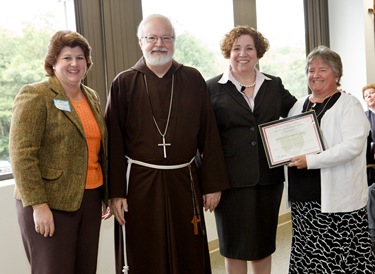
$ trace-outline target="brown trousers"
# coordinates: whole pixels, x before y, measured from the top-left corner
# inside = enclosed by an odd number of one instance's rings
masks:
[[[99,189],[85,190],[84,197],[80,209],[75,212],[69,212],[52,210],[55,226],[55,234],[51,237],[44,237],[43,235],[36,233],[33,217],[33,210],[31,206],[27,207],[23,207],[22,202],[17,200],[16,205],[19,225],[26,254],[31,266],[31,274],[96,274],[99,237],[101,222],[101,189]]]

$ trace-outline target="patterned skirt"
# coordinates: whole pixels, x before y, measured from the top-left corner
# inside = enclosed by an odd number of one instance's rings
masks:
[[[368,229],[367,212],[365,207],[356,211],[345,213],[322,213],[320,204],[317,202],[292,202],[292,228],[293,232],[289,272],[289,274],[350,274],[371,274],[375,273],[375,258]]]

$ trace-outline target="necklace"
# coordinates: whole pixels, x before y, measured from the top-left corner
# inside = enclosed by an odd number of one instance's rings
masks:
[[[323,113],[331,99],[334,95],[335,93],[336,95],[336,92],[332,94],[329,98],[324,105],[322,109],[319,113],[316,114],[318,118],[322,113]],[[308,110],[314,110],[315,112],[314,107],[315,107],[317,103],[313,103],[308,99],[307,111]],[[310,108],[310,104],[311,102],[311,106]]]
[[[238,81],[237,81],[240,86],[241,87],[250,88],[255,86],[256,82],[256,72],[255,75],[254,82],[251,84],[243,84]]]
[[[254,83],[248,85],[244,84],[242,84],[239,82],[238,82],[241,87],[249,88],[255,86],[256,82],[256,81],[255,79]]]
[[[171,146],[171,143],[166,143],[165,138],[168,128],[170,119],[172,106],[174,90],[174,73],[172,76],[171,99],[170,97],[170,99],[168,116],[166,126],[164,132],[162,133],[156,121],[155,116],[153,112],[153,109],[151,101],[147,83],[146,79],[146,75],[144,75],[144,80],[146,91],[148,95],[149,101],[151,106],[151,110],[153,119],[153,121],[158,131],[162,138],[162,143],[158,144],[158,146],[162,146],[163,148],[164,159],[165,158],[167,158],[166,150],[166,146]]]

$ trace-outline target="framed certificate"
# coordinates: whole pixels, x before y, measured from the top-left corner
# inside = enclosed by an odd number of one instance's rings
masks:
[[[313,110],[290,117],[266,123],[259,125],[259,128],[263,144],[266,154],[268,162],[270,168],[272,168],[289,163],[291,158],[296,156],[308,154],[314,154],[322,152],[324,149],[321,132],[319,126],[315,112]]]

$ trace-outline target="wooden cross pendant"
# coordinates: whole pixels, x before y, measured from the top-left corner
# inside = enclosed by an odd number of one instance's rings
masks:
[[[165,141],[165,137],[163,135],[162,138],[163,142],[160,144],[157,145],[159,146],[163,146],[164,158],[167,158],[166,150],[166,146],[171,146],[171,145],[170,143],[166,143]]]
[[[200,221],[199,217],[198,219],[196,215],[195,214],[191,222],[193,225],[194,235],[198,235],[198,224]]]

